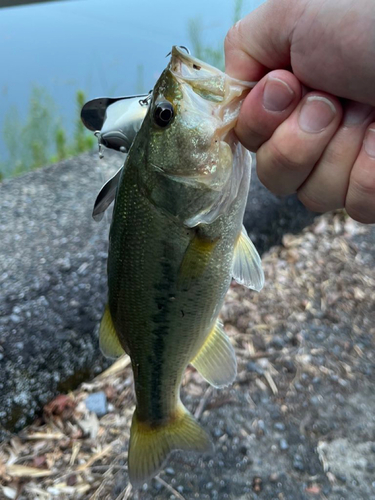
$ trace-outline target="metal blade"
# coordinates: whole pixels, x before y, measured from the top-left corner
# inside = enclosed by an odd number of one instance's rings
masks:
[[[123,166],[116,172],[116,174],[105,183],[101,189],[95,201],[93,210],[92,215],[93,219],[98,222],[102,220],[105,211],[110,205],[115,198],[117,186],[120,178]]]

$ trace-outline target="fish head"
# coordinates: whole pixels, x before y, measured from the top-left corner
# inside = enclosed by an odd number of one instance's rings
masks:
[[[193,57],[177,46],[172,48],[170,61],[154,87],[149,112],[143,125],[147,138],[144,144],[147,169],[157,173],[149,182],[153,200],[157,204],[172,204],[176,211],[188,212],[187,203],[193,204],[195,198],[199,197],[199,204],[195,203],[195,210],[207,213],[223,191],[228,188],[228,182],[233,172],[233,158],[236,140],[233,131],[238,115],[241,103],[251,88],[251,84],[233,79],[218,69]],[[168,182],[169,202],[165,200],[166,180],[173,181],[179,199],[175,201],[171,195],[174,187]],[[159,184],[156,178],[164,177]]]

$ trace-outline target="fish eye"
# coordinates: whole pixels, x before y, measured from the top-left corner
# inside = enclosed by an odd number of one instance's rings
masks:
[[[164,128],[168,126],[172,121],[174,117],[174,109],[172,104],[168,101],[164,101],[159,103],[158,103],[154,111],[154,120],[156,124],[160,127]]]

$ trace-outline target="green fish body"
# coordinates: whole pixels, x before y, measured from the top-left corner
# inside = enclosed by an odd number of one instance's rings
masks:
[[[242,226],[242,222],[250,180],[250,157],[237,142],[232,132],[241,102],[249,89],[246,85],[195,59],[174,46],[170,63],[155,86],[149,111],[131,148],[119,183],[111,227],[108,266],[109,299],[100,328],[100,343],[103,353],[114,357],[125,351],[131,358],[136,394],[136,408],[133,418],[129,448],[129,478],[134,485],[140,485],[159,471],[170,451],[180,449],[204,452],[211,449],[211,440],[180,401],[180,386],[186,367],[190,363],[216,388],[232,383],[236,375],[236,359],[230,342],[217,318],[232,277],[249,287],[260,290],[264,282],[259,257]]]

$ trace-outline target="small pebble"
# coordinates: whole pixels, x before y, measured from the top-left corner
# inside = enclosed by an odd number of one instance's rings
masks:
[[[296,454],[294,457],[293,464],[294,469],[298,470],[299,471],[303,472],[305,469],[302,458],[300,455]]]
[[[100,392],[93,393],[88,396],[85,401],[86,406],[88,410],[93,412],[99,417],[103,416],[108,412],[107,404],[107,400],[106,396],[104,392],[100,391]]]
[[[175,475],[175,470],[171,467],[169,467],[165,469],[166,474],[170,475],[172,475],[170,476]]]
[[[260,375],[261,375],[265,372],[264,371],[261,366],[254,362],[248,362],[246,365],[246,367],[247,371],[256,373]]]
[[[279,443],[280,449],[283,451],[287,450],[289,447],[288,443],[285,439],[281,439]]]
[[[274,428],[279,431],[281,432],[285,431],[285,425],[283,423],[279,422],[278,422],[274,424]]]
[[[21,322],[22,320],[22,319],[19,315],[15,314],[11,314],[10,316],[10,320],[14,323],[17,324]]]

